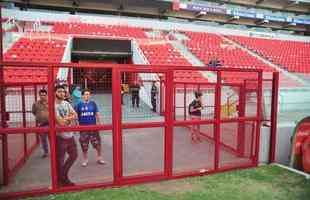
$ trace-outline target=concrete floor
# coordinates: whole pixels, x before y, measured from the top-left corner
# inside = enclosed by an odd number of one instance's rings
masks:
[[[151,128],[129,129],[123,130],[123,176],[140,175],[156,172],[163,172],[164,168],[164,128]],[[190,138],[189,129],[184,127],[175,127],[173,135],[173,173],[183,172],[197,170],[209,170],[214,168],[214,156],[215,148],[214,141],[209,139],[205,139],[200,143],[193,143]],[[104,160],[108,163],[104,165],[100,165],[96,163],[94,150],[90,147],[89,154],[89,163],[87,167],[81,167],[82,156],[78,141],[79,134],[75,135],[78,146],[79,157],[71,169],[69,175],[73,182],[78,184],[95,183],[101,183],[113,181],[113,150],[112,135],[111,131],[101,131],[100,135],[102,139],[102,143]],[[51,176],[50,157],[43,159],[41,157],[41,148],[37,148],[24,165],[17,173],[8,186],[0,188],[0,193],[32,190],[40,188],[48,188],[51,184]],[[135,122],[140,123],[143,121],[163,121],[163,117],[157,114],[152,112],[148,106],[142,103],[139,109],[131,107],[129,96],[124,98],[125,105],[122,106],[123,122]],[[99,107],[100,112],[103,117],[103,123],[111,123],[112,115],[111,95],[99,95],[94,97]],[[230,151],[223,147],[220,147],[220,167],[242,164],[251,162],[250,158],[244,158],[238,157]],[[221,125],[221,141],[233,147],[236,147],[236,139],[237,123]],[[213,125],[201,125],[201,131],[213,138]],[[247,148],[248,150],[251,139],[249,130],[247,130],[246,138]]]
[[[153,172],[162,172],[164,167],[164,141],[163,128],[149,128],[147,129],[133,129],[123,130],[123,170],[124,176],[141,175]],[[182,127],[174,127],[173,154],[173,172],[176,173],[197,170],[214,168],[214,143],[210,140],[204,140],[200,143],[194,143],[190,140],[189,129]],[[95,151],[90,147],[89,156],[89,163],[87,167],[81,167],[82,157],[80,148],[78,149],[79,153],[78,159],[75,163],[70,171],[70,177],[74,182],[79,184],[94,183],[101,183],[113,181],[113,172],[112,139],[111,132],[101,132],[101,136],[103,140],[104,159],[108,163],[104,165],[98,165],[95,161]],[[11,181],[10,186],[0,188],[0,193],[4,192],[21,191],[50,187],[51,183],[50,161],[50,157],[43,159],[41,157],[41,148],[37,148],[25,164]],[[250,159],[237,157],[233,154],[221,147],[220,156],[220,167],[232,164],[250,163]],[[201,130],[213,130],[211,126],[202,126]],[[76,142],[78,137],[76,133]]]

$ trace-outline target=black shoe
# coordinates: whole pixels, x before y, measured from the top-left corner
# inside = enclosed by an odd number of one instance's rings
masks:
[[[67,187],[70,186],[70,187],[75,186],[75,183],[71,182],[68,178],[67,180],[65,180],[62,182],[63,186]]]
[[[48,157],[48,153],[44,153],[41,157],[41,158],[45,159],[44,158]]]

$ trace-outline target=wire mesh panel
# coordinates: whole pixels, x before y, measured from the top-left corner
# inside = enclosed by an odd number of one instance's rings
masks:
[[[0,188],[0,193],[13,192],[17,192],[33,190],[37,189],[48,188],[51,184],[50,157],[42,157],[42,153],[41,148],[35,148],[35,143],[31,140],[35,139],[35,135],[31,134],[27,135],[27,140],[24,140],[25,134],[19,133],[14,134],[8,134],[8,141],[9,175],[9,184]],[[27,152],[25,148],[25,144],[27,145]],[[30,141],[29,143],[24,143],[26,141]],[[29,155],[26,158],[25,154]]]
[[[92,185],[116,185],[132,181],[148,180],[149,177],[156,178],[169,178],[180,175],[196,173],[215,172],[229,167],[236,168],[246,165],[254,165],[255,158],[257,151],[255,147],[257,134],[256,117],[257,111],[246,114],[249,109],[247,93],[255,92],[256,105],[259,93],[253,84],[248,84],[244,76],[242,81],[232,82],[228,78],[220,82],[206,80],[202,77],[189,81],[185,79],[179,80],[170,70],[141,68],[128,69],[130,66],[115,68],[104,65],[102,69],[98,66],[88,66],[84,68],[79,66],[79,70],[86,69],[79,72],[65,66],[54,71],[55,83],[49,83],[49,90],[56,85],[66,86],[48,92],[50,99],[56,101],[49,104],[55,106],[55,117],[48,120],[55,123],[47,124],[50,131],[46,141],[49,153],[56,153],[56,161],[50,160],[50,154],[44,155],[44,148],[42,137],[46,134],[33,128],[40,125],[31,112],[33,103],[41,97],[36,87],[30,85],[24,86],[16,86],[9,88],[7,98],[8,102],[7,109],[9,116],[8,120],[10,127],[27,128],[27,133],[9,134],[8,143],[9,166],[11,182],[0,192],[17,191],[25,191],[50,187],[56,190],[64,189],[68,186],[75,186],[75,189]],[[28,181],[35,176],[27,170],[43,167],[35,173],[41,178],[28,185]],[[83,116],[90,115],[96,113],[95,123],[87,123],[83,120]],[[71,111],[70,116],[66,116],[64,109],[60,105],[64,101]],[[110,83],[98,80],[107,74],[111,74],[111,79],[107,79]],[[93,72],[86,78],[82,76],[91,68]],[[193,101],[199,101],[198,107],[195,102],[194,109],[189,108]],[[89,109],[90,104],[96,105],[94,111]],[[50,182],[52,173],[56,182]],[[153,99],[153,86],[157,88]],[[217,81],[216,72],[211,72]],[[92,78],[96,79],[92,83],[88,82]],[[76,112],[78,120],[72,114]],[[81,77],[73,74],[80,73]],[[14,184],[17,180],[19,185]]]
[[[36,100],[36,95],[37,95],[37,99],[39,95],[37,94],[35,93],[37,92],[35,86],[26,86],[24,87],[25,97],[21,99],[24,101],[24,107],[23,112],[24,110],[25,114],[26,127],[31,127],[35,126],[35,118],[33,114],[32,113],[32,107]]]
[[[175,70],[174,75],[174,112],[176,120],[188,120],[190,119],[188,107],[191,102],[195,99],[195,92],[202,92],[202,100],[203,104],[202,117],[205,119],[210,119],[214,118],[214,105],[215,103],[214,98],[215,98],[214,94],[215,88],[213,80],[214,78],[216,81],[216,75],[211,72],[191,70]]]
[[[215,150],[214,135],[214,126],[211,124],[199,124],[201,125],[178,126],[174,127],[173,132],[173,173],[177,174],[179,173],[193,171],[205,172],[214,169],[214,154]],[[193,134],[196,134],[195,138],[193,141]]]
[[[6,94],[5,98],[6,106],[6,111],[8,114],[8,118],[9,118],[7,122],[8,123],[8,127],[22,127],[23,125],[22,103],[21,87],[10,87],[6,89]]]
[[[221,87],[221,106],[220,104],[221,110],[221,118],[235,118],[239,117],[240,111],[239,113],[239,108],[241,108],[243,106],[241,101],[240,101],[242,97],[240,97],[241,93],[240,94],[241,90],[240,86],[236,86],[232,85],[232,86],[227,85]]]
[[[7,136],[8,148],[8,166],[10,171],[13,171],[19,164],[24,159],[25,153],[25,143],[24,139],[25,135],[21,133],[22,134],[15,134],[9,135]]]
[[[128,129],[122,129],[123,153],[123,172],[124,176],[143,175],[154,173],[159,173],[163,172],[164,164],[164,129],[160,127],[158,128],[150,128]]]
[[[266,124],[270,124],[271,117],[272,103],[272,81],[270,80],[264,80],[263,83],[263,89],[262,102],[263,100],[262,109],[262,113],[264,122],[262,123]]]
[[[188,89],[186,88],[189,86],[193,87],[194,85],[198,88],[200,84],[193,84],[189,85],[187,84],[181,85],[183,84],[177,84],[178,86],[176,90],[175,91],[175,97],[174,101],[175,105],[175,119],[178,120],[190,120],[191,118],[189,112],[189,106],[191,103],[195,98],[195,92],[201,92],[202,94],[202,98],[203,108],[201,112],[202,112],[202,119],[213,119],[214,117],[214,102],[215,104],[214,97],[215,87],[211,85],[203,85],[203,86],[208,88],[198,90]]]
[[[60,187],[71,186],[70,184],[72,183],[76,185],[93,184],[100,183],[109,182],[113,181],[113,156],[112,149],[113,151],[112,132],[110,131],[100,131],[85,130],[78,132],[74,132],[74,137],[69,139],[64,138],[59,132],[56,138],[56,147],[57,161],[59,181],[58,183]],[[64,135],[68,135],[68,131],[61,134]],[[59,166],[61,162],[63,165]],[[66,167],[70,167],[69,169]],[[67,180],[60,180],[65,179]]]
[[[225,123],[221,124],[220,141],[220,167],[229,167],[236,166],[244,164],[252,164],[252,157],[254,154],[255,131],[255,127],[253,122],[246,122],[243,127],[241,126],[244,125],[234,121],[233,123]]]
[[[131,123],[140,122],[164,121],[162,114],[162,109],[164,106],[163,100],[164,98],[164,88],[162,83],[159,78],[159,73],[148,73],[122,72],[121,89],[121,97],[122,119],[123,122],[133,122]],[[161,75],[161,78],[165,77]],[[123,78],[127,76],[127,79]]]
[[[173,130],[173,173],[178,174],[186,172],[206,172],[214,169],[215,160],[214,162],[215,145],[214,126],[211,122],[201,122],[204,120],[214,120],[215,114],[215,83],[217,75],[212,72],[189,70],[176,70],[174,74],[174,118],[179,123],[191,121],[191,124],[186,124],[182,126],[175,126]]]

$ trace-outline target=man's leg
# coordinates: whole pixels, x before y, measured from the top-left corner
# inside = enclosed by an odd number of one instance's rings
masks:
[[[67,146],[66,150],[68,154],[68,157],[64,164],[63,171],[65,179],[65,184],[68,186],[72,186],[74,185],[70,180],[68,176],[69,171],[72,166],[76,160],[78,155],[77,152],[77,146],[74,137],[66,139],[65,140]]]
[[[140,98],[138,94],[136,97],[136,104],[139,109],[139,104],[140,100],[139,102]]]
[[[135,105],[135,95],[132,95],[132,107],[136,106]]]
[[[47,157],[49,151],[48,150],[48,135],[47,133],[43,133],[38,136],[40,136],[41,146],[42,144],[43,153],[42,157],[44,158]]]
[[[100,132],[93,132],[91,136],[91,140],[90,140],[92,145],[95,150],[96,148],[97,154],[97,163],[100,164],[105,164],[105,162],[102,157],[102,152],[101,139],[99,133]]]
[[[156,112],[156,99],[154,98],[151,99],[152,107],[153,112]]]
[[[79,141],[82,151],[83,155],[83,159],[82,166],[85,167],[87,166],[88,162],[88,149],[89,145],[90,137],[89,133],[85,132],[81,132],[80,135]]]
[[[58,177],[58,183],[60,186],[63,185],[64,175],[64,171],[63,173],[64,168],[65,150],[65,144],[60,136],[57,136],[56,139],[56,156]]]

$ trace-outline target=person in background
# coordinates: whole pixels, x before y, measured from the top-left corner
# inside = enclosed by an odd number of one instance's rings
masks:
[[[193,120],[200,120],[201,118],[201,110],[203,109],[202,102],[202,93],[197,91],[195,93],[195,98],[189,105],[189,109],[190,119]],[[200,125],[192,125],[191,130],[191,138],[193,142],[199,142],[201,141],[200,134]]]
[[[65,83],[61,86],[63,86],[65,90],[65,95],[64,100],[70,103],[71,105],[72,103],[72,98],[69,90],[69,86]]]
[[[213,67],[217,67],[222,66],[221,62],[217,59],[219,58],[213,58],[209,61],[208,66]]]
[[[47,92],[45,89],[41,89],[39,92],[39,100],[32,105],[32,113],[35,117],[37,125],[40,127],[46,127],[49,125],[48,121],[48,103]],[[42,148],[43,150],[42,158],[43,158],[47,157],[49,152],[48,149],[48,133],[42,133],[40,134],[39,135],[40,139]]]
[[[140,86],[137,80],[136,82],[135,80],[134,84],[131,85],[130,88],[131,93],[132,97],[132,107],[135,107],[136,104],[137,108],[139,108],[140,97],[139,96]]]
[[[124,105],[123,96],[124,98],[125,89],[124,91],[124,86],[125,85],[121,84],[121,104]]]
[[[97,105],[94,101],[90,100],[91,96],[91,94],[90,90],[86,89],[82,91],[82,101],[76,105],[75,109],[77,113],[80,126],[81,125],[95,125],[99,123],[100,123],[100,116],[99,111]],[[105,164],[105,162],[102,158],[102,154],[101,139],[98,131],[81,131],[79,140],[83,154],[83,159],[82,166],[85,167],[88,165],[88,150],[89,144],[90,142],[95,150],[96,148],[97,154],[97,163],[100,164]]]
[[[158,93],[158,91],[157,87],[155,83],[157,82],[153,81],[152,83],[151,92],[151,97],[152,111],[155,112],[156,112],[156,101]]]
[[[70,169],[73,165],[76,160],[78,155],[77,152],[77,146],[74,137],[74,133],[70,131],[71,132],[64,132],[60,133],[60,132],[56,133],[56,157],[57,161],[58,181],[59,186],[74,186],[75,184],[69,179],[68,174]],[[77,119],[77,115],[73,108],[69,102],[65,101],[65,97],[66,91],[64,85],[56,85],[55,88],[55,112],[56,122],[57,126],[72,126]]]
[[[80,86],[75,86],[74,88],[73,86],[72,96],[71,94],[72,99],[72,103],[74,107],[75,106],[82,101],[81,97],[82,97],[81,93],[81,89]]]

